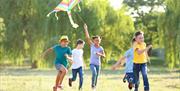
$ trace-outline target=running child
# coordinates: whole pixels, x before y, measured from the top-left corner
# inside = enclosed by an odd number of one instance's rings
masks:
[[[140,70],[143,78],[144,87],[144,91],[149,91],[149,83],[147,73],[147,55],[146,55],[148,50],[153,46],[151,45],[150,45],[146,47],[146,43],[144,41],[144,36],[143,32],[140,31],[136,32],[134,38],[135,36],[135,42],[133,46],[134,51],[133,70],[135,78],[135,91],[138,91],[139,85],[139,76]]]
[[[85,42],[83,40],[79,39],[78,41],[77,39],[76,48],[72,50],[73,63],[72,66],[72,78],[69,78],[69,86],[71,87],[72,86],[72,82],[76,80],[77,74],[79,74],[79,90],[82,90],[83,80],[83,64],[84,66],[83,57],[83,50]]]
[[[58,73],[56,79],[55,86],[53,87],[53,91],[57,91],[57,88],[61,88],[62,90],[62,82],[64,78],[64,77],[67,73],[68,72],[67,68],[68,64],[68,60],[71,64],[72,62],[72,58],[71,54],[72,56],[71,48],[68,46],[69,42],[68,36],[62,36],[59,41],[59,44],[56,45],[48,49],[44,52],[42,56],[44,56],[42,57],[46,56],[49,52],[54,51],[56,55],[55,62],[54,61],[55,65],[55,66],[58,71]]]
[[[123,79],[123,82],[126,82],[127,79],[128,83],[128,88],[131,90],[133,88],[134,84],[134,80],[133,65],[133,55],[134,51],[133,53],[133,48],[130,48],[130,49],[126,51],[124,56],[120,58],[118,62],[115,62],[117,63],[113,65],[112,68],[114,70],[118,67],[120,66],[118,65],[123,65],[124,62],[123,62],[125,59],[125,75]],[[135,39],[132,40],[132,46],[135,41]]]
[[[92,81],[91,86],[94,91],[97,85],[97,82],[100,71],[101,59],[101,57],[105,57],[105,53],[103,48],[104,47],[100,46],[101,41],[101,37],[99,36],[93,36],[91,41],[91,39],[88,32],[88,28],[86,24],[84,24],[84,29],[87,41],[88,45],[89,43],[90,49],[90,55],[91,53],[90,58],[90,67],[92,74]]]

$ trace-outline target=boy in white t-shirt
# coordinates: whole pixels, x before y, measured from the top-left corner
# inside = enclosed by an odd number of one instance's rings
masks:
[[[79,80],[80,78],[79,85],[79,90],[83,89],[82,88],[83,80],[83,63],[84,65],[83,60],[83,49],[85,42],[83,40],[79,39],[78,39],[76,44],[76,48],[72,50],[73,63],[72,66],[72,78],[69,78],[69,86],[71,87],[72,86],[72,82],[76,80],[77,74],[79,74]]]

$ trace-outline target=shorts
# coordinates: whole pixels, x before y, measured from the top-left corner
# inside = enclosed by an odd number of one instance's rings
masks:
[[[128,82],[129,83],[134,83],[134,73],[126,73],[126,79]]]
[[[57,69],[58,71],[63,67],[65,67],[61,64],[55,64],[56,71]]]

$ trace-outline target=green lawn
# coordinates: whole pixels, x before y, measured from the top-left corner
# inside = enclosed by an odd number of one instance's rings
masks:
[[[56,75],[56,71],[53,69],[34,70],[26,68],[14,68],[0,67],[0,91],[52,91],[52,87],[54,84],[55,79]],[[178,69],[171,71],[173,70],[170,71],[165,68],[161,67],[155,68],[156,67],[152,67],[150,68],[149,77],[151,91],[180,91],[180,70]],[[124,75],[123,73],[123,69],[121,69],[116,71],[112,71],[109,69],[102,69],[97,88],[97,91],[129,91],[127,87],[127,83],[122,83],[122,79]],[[90,85],[91,79],[91,75],[89,70],[85,70],[83,91],[91,91]],[[64,91],[77,91],[78,85],[78,79],[77,81],[73,83],[73,87],[68,87],[68,82],[67,78],[71,76],[70,74],[70,70],[68,74],[65,78],[63,83],[64,89]],[[142,77],[141,80],[140,91],[143,91],[143,86]]]

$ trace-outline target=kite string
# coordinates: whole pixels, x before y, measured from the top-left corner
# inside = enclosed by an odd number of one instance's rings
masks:
[[[77,13],[76,14],[80,19],[83,24],[85,23],[84,19]]]

